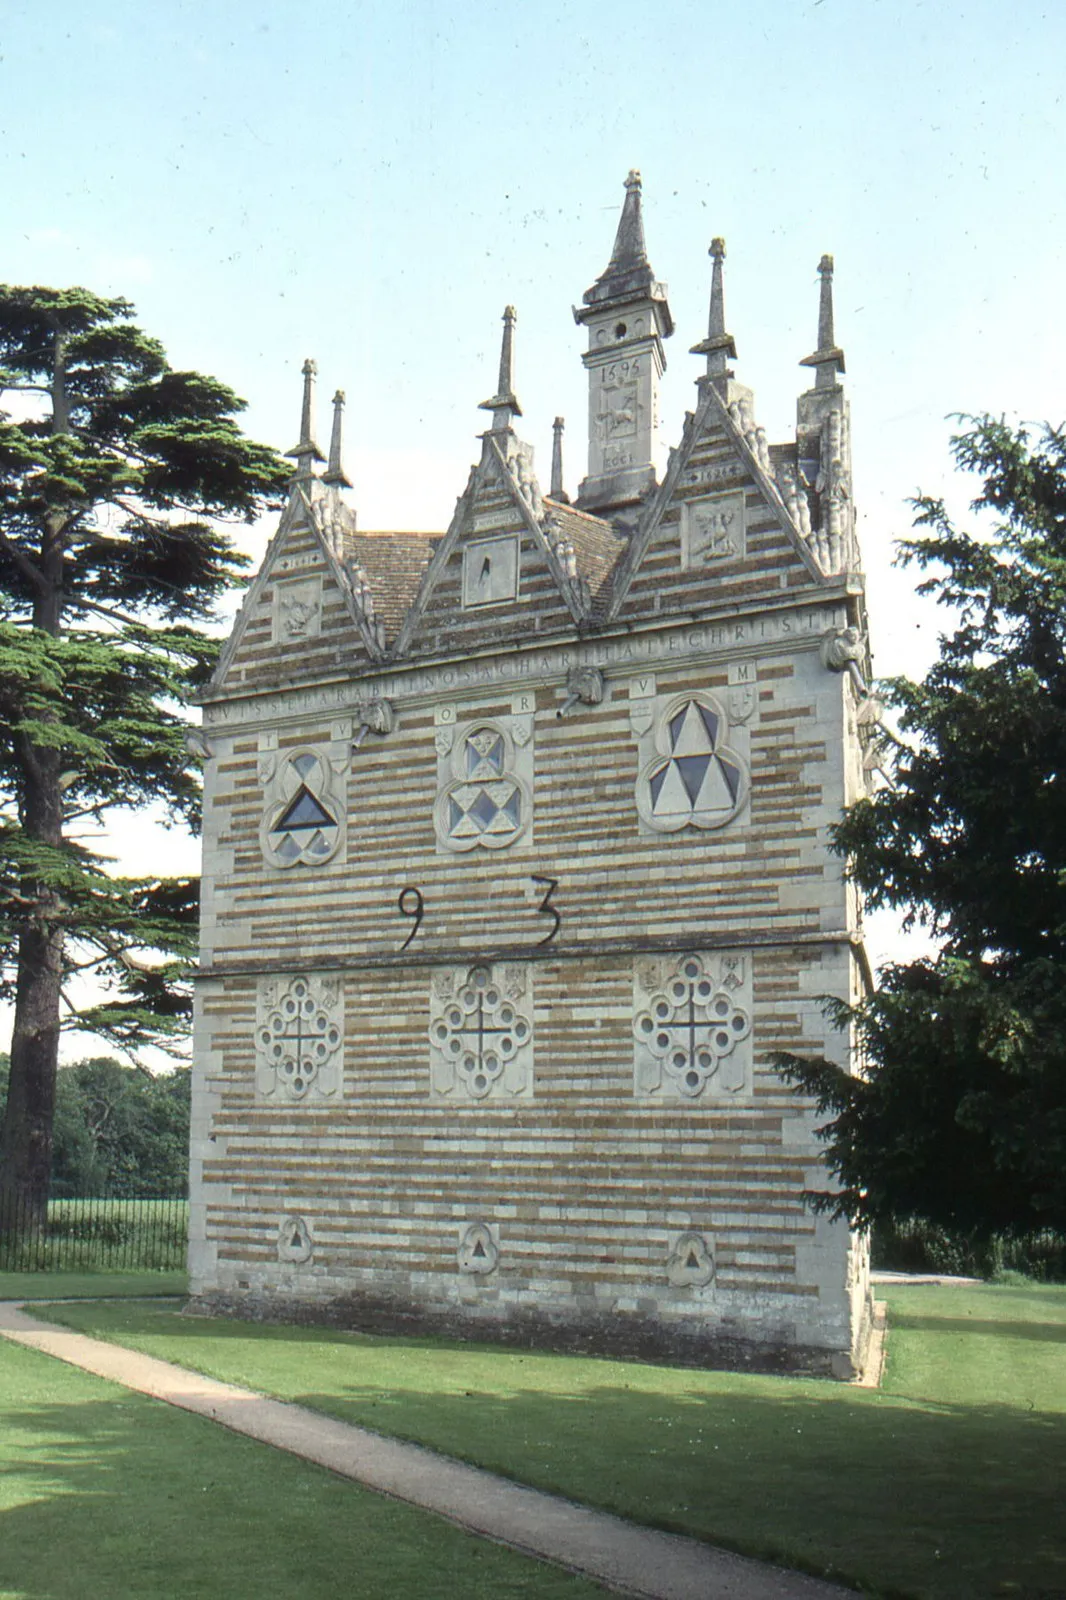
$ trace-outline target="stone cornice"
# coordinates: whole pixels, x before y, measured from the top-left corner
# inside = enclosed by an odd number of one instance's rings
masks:
[[[577,666],[597,666],[609,680],[676,664],[744,658],[818,647],[824,632],[852,620],[861,585],[850,579],[815,593],[785,597],[780,604],[726,609],[720,613],[607,627],[598,633],[580,632],[531,644],[497,645],[473,654],[456,653],[432,659],[399,661],[303,684],[294,682],[203,700],[205,728],[218,730],[311,720],[326,715],[343,716],[369,695],[385,697],[396,705],[465,697],[487,689],[508,689],[565,683],[567,673]]]

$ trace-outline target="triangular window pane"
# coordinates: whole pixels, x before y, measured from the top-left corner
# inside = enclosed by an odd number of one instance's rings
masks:
[[[322,806],[306,787],[302,785],[287,809],[274,825],[274,831],[310,829],[326,826],[331,827],[335,826],[335,820]]]
[[[730,762],[719,756],[718,763],[730,792],[731,798],[735,804],[741,784],[741,772]]]
[[[695,702],[696,707],[701,717],[711,742],[712,747],[717,743],[718,733],[718,717],[705,706]]]
[[[672,752],[676,757],[709,754],[713,748],[706,723],[701,714],[703,709],[695,702],[689,702],[680,717],[673,719],[674,725],[672,735]]]
[[[655,772],[651,775],[650,782],[651,797],[653,807],[657,804],[666,777],[670,769],[671,762],[667,761]]]
[[[690,755],[677,757],[675,763],[683,782],[690,801],[694,804],[698,796],[712,758],[708,755]]]

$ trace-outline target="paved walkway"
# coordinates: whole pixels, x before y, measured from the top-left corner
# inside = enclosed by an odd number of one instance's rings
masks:
[[[170,1363],[40,1322],[15,1302],[0,1302],[0,1335],[316,1463],[368,1487],[436,1513],[469,1530],[597,1580],[621,1594],[652,1600],[844,1600],[855,1591],[747,1559],[685,1537],[658,1532],[512,1482],[446,1457],[254,1392],[197,1375]]]

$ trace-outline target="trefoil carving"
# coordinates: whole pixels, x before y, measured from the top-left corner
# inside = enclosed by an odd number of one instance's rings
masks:
[[[678,1236],[667,1259],[666,1274],[668,1282],[676,1287],[704,1287],[713,1281],[715,1273],[715,1263],[712,1249],[705,1237],[699,1233],[689,1231]]]
[[[461,1234],[457,1254],[458,1267],[461,1272],[472,1275],[488,1275],[496,1269],[499,1259],[499,1246],[489,1226],[482,1222],[475,1222],[465,1227]]]
[[[440,846],[446,851],[464,852],[478,848],[501,850],[528,836],[531,822],[533,717],[523,716],[471,722],[458,727],[448,749],[437,743],[439,786],[434,812],[434,824]]]
[[[285,752],[270,752],[260,763],[259,776],[264,785],[264,802],[260,832],[261,849],[268,862],[281,868],[322,866],[336,854],[344,834],[345,808],[341,777],[344,763],[336,762],[323,750],[309,748]]]
[[[282,1216],[279,1224],[277,1240],[277,1257],[280,1262],[298,1265],[307,1263],[313,1258],[314,1244],[309,1224],[303,1216],[292,1214]]]
[[[655,832],[675,832],[688,826],[704,830],[720,829],[735,818],[747,801],[749,782],[746,760],[730,739],[729,723],[723,706],[708,693],[689,693],[658,704],[652,727],[640,739],[643,761],[636,787],[636,804],[644,827]]]

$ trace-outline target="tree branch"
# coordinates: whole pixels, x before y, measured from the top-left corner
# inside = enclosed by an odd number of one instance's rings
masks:
[[[89,600],[81,596],[72,594],[68,591],[63,591],[63,604],[97,613],[112,621],[120,623],[126,626],[143,627],[144,623],[125,613]]]
[[[0,530],[0,549],[6,552],[22,574],[39,593],[44,595],[48,590],[48,585],[43,575],[25,553]]]

